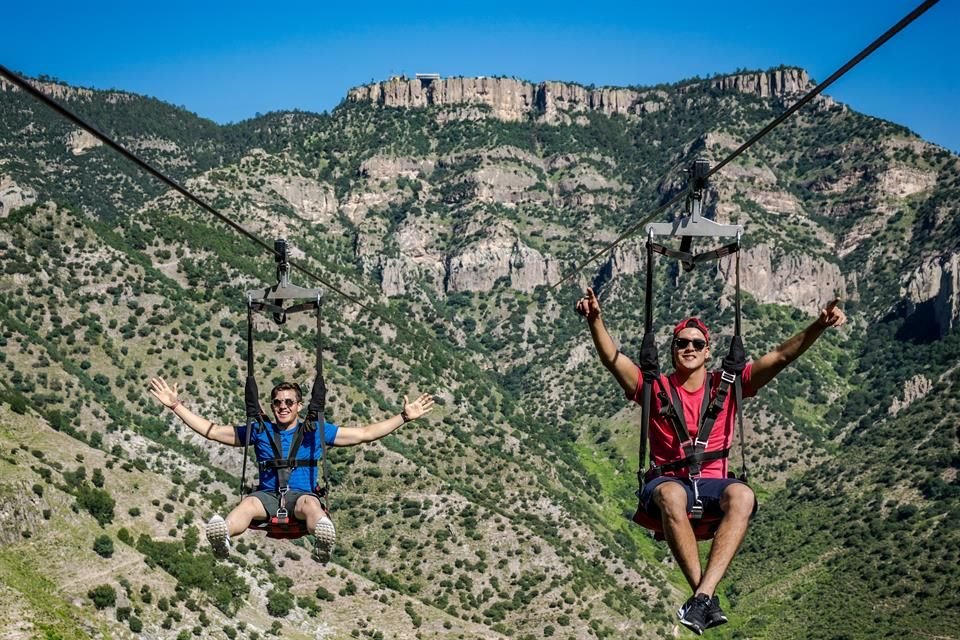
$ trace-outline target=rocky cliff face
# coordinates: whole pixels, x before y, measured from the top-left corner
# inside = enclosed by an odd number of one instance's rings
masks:
[[[903,398],[894,397],[888,410],[888,414],[895,415],[905,408],[909,406],[917,400],[927,395],[933,389],[933,381],[920,373],[906,381],[904,385]]]
[[[511,78],[463,78],[411,79],[402,76],[355,88],[348,93],[347,99],[352,102],[368,102],[381,106],[405,108],[469,104],[487,106],[494,117],[506,121],[519,121],[532,115],[548,122],[569,121],[569,115],[591,111],[611,115],[635,116],[660,111],[670,97],[665,91],[653,89],[607,88],[594,89],[575,84],[551,81],[535,84]],[[786,98],[807,90],[811,85],[808,74],[802,69],[787,68],[770,71],[729,75],[691,83],[681,88],[682,93],[706,86],[716,90],[748,94],[763,98]]]
[[[388,296],[407,295],[416,283],[434,291],[446,294],[461,292],[489,292],[500,283],[508,284],[512,289],[529,293],[539,286],[549,285],[560,278],[559,262],[524,243],[509,225],[500,225],[491,232],[451,254],[430,252],[424,241],[436,231],[416,222],[397,233],[397,238],[401,254],[397,257],[379,256],[381,290]]]
[[[30,84],[48,96],[60,101],[89,101],[96,97],[100,97],[110,104],[116,104],[135,100],[140,98],[133,94],[116,91],[101,91],[79,87],[75,87],[59,83],[29,79]],[[0,92],[21,91],[18,87],[0,77]]]
[[[904,279],[901,289],[901,296],[910,306],[910,313],[925,304],[931,307],[936,327],[939,331],[938,339],[960,326],[960,252],[928,258],[913,272]]]
[[[505,234],[481,240],[450,256],[447,262],[446,290],[450,293],[464,291],[490,291],[500,279],[508,279],[511,288],[527,293],[531,292],[538,286],[547,285],[559,279],[560,272],[558,263],[525,244],[517,238]]]
[[[36,195],[34,191],[27,187],[23,187],[19,185],[7,176],[0,174],[0,218],[4,218],[12,211],[18,208],[32,204],[36,201]]]
[[[762,244],[743,250],[741,258],[741,290],[755,296],[760,302],[787,305],[815,315],[832,298],[846,299],[848,295],[848,286],[839,266],[820,257],[800,254],[785,254],[769,244]],[[604,282],[626,275],[640,273],[645,269],[645,250],[642,240],[632,239],[617,246],[608,260],[599,270],[599,279]],[[732,290],[735,280],[735,263],[731,257],[722,259],[712,267],[728,288]]]
[[[788,305],[802,310],[812,315],[818,313],[826,303],[835,298],[848,299],[846,280],[838,265],[819,257],[805,254],[786,254],[767,244],[761,244],[744,251],[741,260],[741,288],[763,302]],[[734,283],[734,263],[732,259],[726,258],[720,261],[719,272],[728,284]]]
[[[737,74],[713,78],[704,82],[716,90],[734,92],[753,95],[763,98],[781,98],[808,91],[812,86],[807,72],[803,69],[791,68],[785,68],[769,71]],[[681,88],[681,92],[703,84],[703,82],[696,82]]]

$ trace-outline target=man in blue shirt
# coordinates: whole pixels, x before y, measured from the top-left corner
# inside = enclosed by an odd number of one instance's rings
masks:
[[[308,530],[315,534],[314,558],[325,563],[335,542],[335,529],[319,498],[314,492],[317,482],[317,466],[323,455],[322,436],[327,446],[350,446],[383,438],[407,422],[417,419],[430,411],[435,401],[430,394],[423,394],[411,403],[405,395],[401,414],[361,427],[342,427],[326,422],[321,429],[299,430],[303,437],[294,459],[306,462],[291,469],[286,484],[285,503],[295,517],[305,522]],[[281,479],[278,469],[263,462],[289,456],[291,444],[297,431],[299,413],[303,407],[301,388],[296,383],[282,382],[271,391],[271,405],[275,420],[266,424],[266,428],[255,430],[250,436],[260,468],[258,490],[245,497],[225,518],[215,515],[206,526],[206,534],[217,557],[226,557],[230,549],[230,537],[242,534],[253,521],[265,520],[278,510]],[[232,446],[241,446],[246,442],[248,425],[236,427],[216,424],[192,412],[178,398],[176,384],[171,388],[161,377],[151,379],[150,393],[195,432],[208,439]]]

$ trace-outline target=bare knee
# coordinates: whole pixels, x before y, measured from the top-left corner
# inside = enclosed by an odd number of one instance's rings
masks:
[[[299,497],[295,506],[294,512],[296,516],[304,520],[321,517],[324,513],[322,505],[317,497],[310,495],[304,495]]]
[[[686,520],[687,512],[687,493],[684,487],[675,482],[670,481],[662,483],[654,489],[653,496],[653,500],[663,514],[668,517],[682,517]]]
[[[751,488],[745,484],[738,483],[729,485],[724,491],[721,497],[720,505],[724,513],[748,518],[752,514],[755,504],[755,495]]]

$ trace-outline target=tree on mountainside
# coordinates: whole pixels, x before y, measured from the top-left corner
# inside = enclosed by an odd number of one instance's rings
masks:
[[[114,545],[112,539],[106,535],[101,535],[96,538],[94,542],[93,549],[97,554],[104,558],[111,558],[114,552]]]
[[[95,607],[99,610],[114,606],[116,602],[116,591],[112,586],[103,584],[91,589],[88,593],[88,597],[92,600]]]

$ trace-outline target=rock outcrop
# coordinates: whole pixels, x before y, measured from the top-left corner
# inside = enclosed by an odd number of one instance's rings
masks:
[[[83,101],[88,102],[97,96],[111,104],[116,104],[133,101],[140,98],[134,94],[116,91],[103,91],[80,87],[75,87],[55,82],[29,79],[28,82],[34,87],[48,96],[60,101]],[[15,91],[20,91],[19,87],[0,77],[0,92]]]
[[[786,254],[771,245],[763,244],[744,250],[741,260],[741,288],[763,302],[788,305],[813,315],[819,312],[827,302],[835,298],[846,299],[848,295],[846,281],[838,265],[816,256],[798,253]],[[734,283],[734,262],[730,257],[720,260],[718,270],[728,283]]]
[[[377,155],[363,161],[358,169],[361,176],[373,180],[394,179],[401,177],[412,179],[416,178],[422,174],[428,175],[433,172],[437,164],[436,158],[420,158],[383,155]]]
[[[76,129],[67,136],[66,141],[67,148],[75,156],[84,154],[91,149],[97,148],[103,144],[100,140],[85,130],[80,129]]]
[[[525,292],[531,292],[538,286],[550,284],[559,278],[560,272],[558,263],[524,243],[507,228],[498,228],[497,232],[468,245],[446,260],[446,289],[448,293],[463,291],[485,292],[493,289],[498,280],[508,280],[511,288]]]
[[[903,198],[931,188],[936,184],[937,175],[935,171],[929,170],[922,170],[910,167],[892,166],[878,176],[878,186],[882,192],[892,197]]]
[[[894,398],[888,410],[888,414],[895,415],[918,399],[927,395],[933,389],[933,382],[921,373],[907,380],[904,384],[903,399],[898,398]]]
[[[713,89],[754,95],[763,98],[784,97],[806,92],[812,86],[806,70],[795,68],[783,68],[777,70],[721,76],[704,81]],[[681,88],[681,92],[703,84],[703,82],[696,82]]]
[[[611,115],[637,116],[662,110],[668,102],[670,96],[663,90],[607,87],[593,88],[571,83],[549,81],[536,84],[512,78],[479,77],[475,78],[453,77],[449,78],[429,77],[409,79],[403,75],[387,80],[351,89],[346,97],[349,102],[368,102],[380,106],[404,108],[421,108],[434,105],[481,105],[489,109],[492,116],[501,120],[515,122],[534,116],[551,123],[569,121],[569,114],[595,112]],[[714,90],[751,94],[763,98],[785,98],[794,96],[810,88],[811,83],[805,70],[794,68],[786,68],[771,71],[737,74],[692,82],[680,88],[681,94],[706,86]]]
[[[328,184],[318,182],[298,176],[269,176],[265,178],[267,184],[295,210],[299,217],[312,222],[327,222],[337,213],[338,206],[333,187]]]
[[[910,312],[923,303],[932,305],[933,316],[941,338],[960,325],[960,252],[946,255],[925,259],[919,267],[904,280],[901,287],[901,297],[911,305]]]
[[[7,176],[0,174],[0,218],[4,218],[11,212],[16,209],[36,203],[36,193],[31,189],[26,187],[22,187]]]

